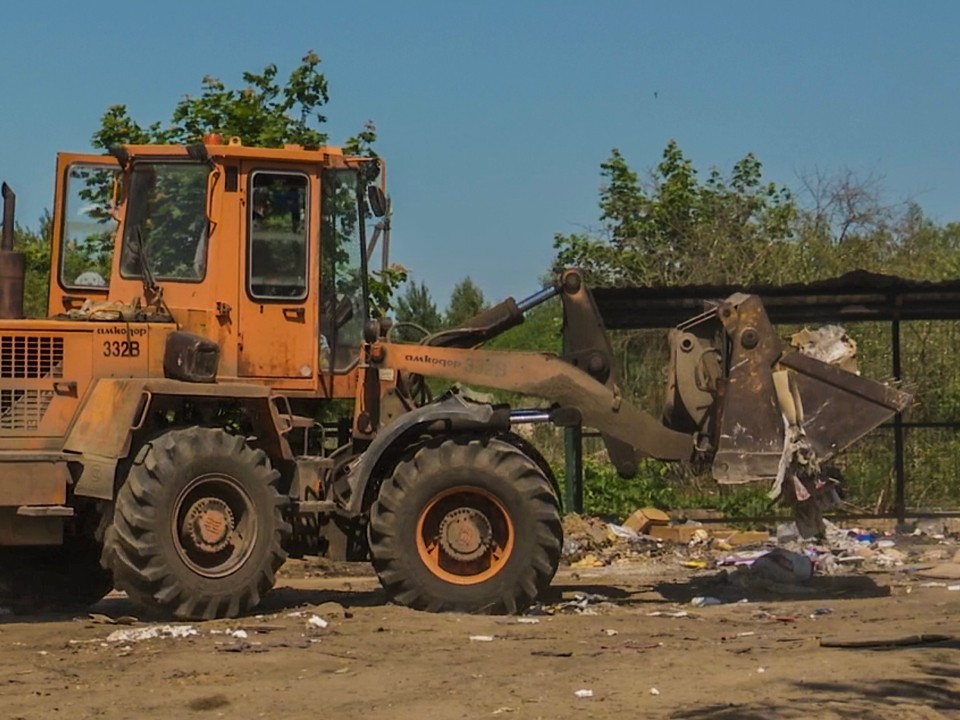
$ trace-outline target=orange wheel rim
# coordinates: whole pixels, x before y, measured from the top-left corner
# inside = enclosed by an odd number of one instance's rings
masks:
[[[452,584],[471,585],[482,583],[497,575],[509,561],[513,551],[515,534],[514,527],[509,514],[500,500],[488,491],[477,487],[459,486],[445,491],[432,498],[421,511],[417,521],[416,538],[418,554],[422,562],[437,577]]]

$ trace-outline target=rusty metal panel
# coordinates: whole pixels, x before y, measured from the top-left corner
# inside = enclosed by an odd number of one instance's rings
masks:
[[[803,429],[807,439],[821,460],[826,460],[840,452],[908,406],[913,398],[909,393],[857,375],[793,351],[782,358],[779,363],[793,372],[803,407]]]
[[[64,444],[64,450],[77,453],[88,453],[105,457],[119,457],[123,455],[137,408],[143,396],[143,381],[131,379],[100,379],[92,388]]]
[[[16,462],[0,461],[0,506],[41,505],[58,505],[66,502],[66,490],[70,477],[66,462],[46,461],[34,461]]]
[[[763,305],[756,296],[733,295],[717,311],[730,339],[729,369],[725,384],[718,447],[712,468],[714,478],[721,483],[740,483],[775,477],[783,450],[783,422],[773,385],[772,368],[781,353],[781,343],[766,314]]]

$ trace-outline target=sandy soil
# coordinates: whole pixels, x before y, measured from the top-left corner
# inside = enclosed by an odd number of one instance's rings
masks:
[[[401,720],[445,718],[807,718],[960,718],[960,592],[947,590],[950,583],[926,587],[924,579],[902,572],[818,578],[811,593],[694,609],[689,599],[710,590],[706,575],[669,562],[639,562],[610,567],[559,573],[550,599],[555,614],[523,618],[425,614],[386,604],[374,577],[364,567],[344,575],[301,563],[292,565],[258,617],[195,624],[196,636],[108,642],[111,632],[141,629],[148,624],[116,625],[106,621],[134,612],[123,596],[110,596],[93,609],[106,617],[0,616],[0,718],[28,720],[106,718],[357,718]],[[910,647],[851,649],[822,647],[821,639],[887,640],[912,635],[950,636]],[[323,629],[309,623],[314,614],[330,623]],[[650,616],[685,611],[686,617]],[[247,638],[226,634],[242,628]],[[576,697],[579,690],[592,691],[592,697]]]

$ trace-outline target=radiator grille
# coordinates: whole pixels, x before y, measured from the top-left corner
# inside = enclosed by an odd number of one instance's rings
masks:
[[[53,390],[15,390],[1,389],[0,394],[0,430],[37,430],[54,394]]]
[[[63,376],[63,362],[64,342],[62,337],[12,336],[1,336],[0,341],[0,378],[22,378],[26,379],[59,378]]]
[[[62,337],[24,336],[0,336],[0,380],[14,379],[31,380],[58,379],[63,377],[64,342]],[[0,388],[0,430],[19,430],[36,431],[54,396],[54,392],[52,388]]]

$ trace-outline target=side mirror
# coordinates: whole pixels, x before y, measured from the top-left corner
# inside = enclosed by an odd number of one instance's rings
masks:
[[[382,189],[376,185],[370,185],[367,190],[368,200],[372,213],[377,217],[382,217],[386,214],[387,206],[386,198]]]

